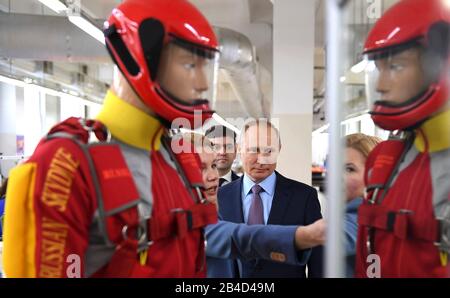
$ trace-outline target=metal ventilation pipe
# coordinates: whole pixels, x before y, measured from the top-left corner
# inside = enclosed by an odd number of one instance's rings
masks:
[[[270,116],[265,112],[263,107],[264,99],[258,80],[257,71],[257,66],[256,57],[252,43],[246,36],[238,32],[226,28],[214,27],[215,32],[218,38],[221,49],[220,63],[219,67],[227,71],[233,89],[248,115],[255,118],[264,117]]]
[[[71,24],[66,18],[56,16],[0,13],[0,57],[6,57],[20,59],[44,61],[89,62],[111,62],[105,47]],[[232,87],[248,115],[257,118],[270,116],[264,109],[264,98],[259,84],[255,51],[251,42],[245,35],[230,29],[215,27],[215,31],[221,45],[220,67],[227,72]]]
[[[20,14],[14,13],[8,14],[0,12],[0,57],[4,57],[22,59],[44,61],[87,62],[91,62],[106,63],[111,61],[104,46],[82,31],[69,22],[66,18],[57,16],[39,15]]]

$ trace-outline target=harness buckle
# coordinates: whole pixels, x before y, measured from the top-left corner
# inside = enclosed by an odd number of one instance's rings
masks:
[[[154,243],[152,240],[148,240],[148,235],[147,228],[144,220],[138,227],[137,231],[138,251],[139,252],[145,250]],[[129,227],[128,225],[124,225],[122,229],[122,236],[123,240],[127,240],[128,238],[128,231]]]
[[[450,253],[450,201],[447,201],[445,205],[442,209],[442,211],[439,217],[437,217],[438,225],[438,240],[435,244],[439,249],[441,252]]]
[[[89,139],[88,138],[88,143],[90,138],[93,133],[95,134],[96,133],[96,129],[95,129],[93,124],[88,122],[87,120],[83,118],[79,118],[79,123],[82,127],[83,129],[87,131]],[[105,126],[103,130],[103,131],[106,135],[105,140],[107,143],[111,142],[112,136],[110,131]]]
[[[440,218],[438,219],[437,219],[439,227],[439,230],[438,241],[434,243],[439,249],[439,250],[443,252],[450,253],[450,218]]]

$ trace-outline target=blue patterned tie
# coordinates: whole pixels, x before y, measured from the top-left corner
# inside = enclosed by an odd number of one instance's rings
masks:
[[[260,224],[264,224],[263,206],[261,198],[259,194],[262,190],[263,190],[261,186],[257,185],[254,185],[251,190],[252,190],[253,195],[252,196],[252,200],[249,212],[247,224],[249,225]]]

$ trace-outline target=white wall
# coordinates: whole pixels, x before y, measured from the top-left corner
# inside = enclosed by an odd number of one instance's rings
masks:
[[[35,86],[32,85],[24,87],[24,148],[24,152],[25,156],[30,156],[34,151],[37,144],[38,144],[44,133],[45,119],[45,95]]]
[[[67,95],[31,84],[26,84],[20,81],[2,78],[4,82],[0,82],[0,152],[5,156],[13,156],[17,159],[0,160],[0,165],[1,175],[7,177],[10,170],[13,167],[20,161],[19,155],[30,156],[34,151],[36,146],[49,129],[60,121],[72,116],[79,117],[85,117],[86,112],[85,109],[87,104],[87,116],[94,119],[102,105],[87,102],[84,100],[71,95]],[[24,137],[24,153],[18,152],[17,141],[20,137]]]
[[[47,94],[46,97],[45,107],[46,115],[45,119],[44,130],[45,132],[49,130],[50,128],[61,120],[60,113],[60,101],[59,97]]]
[[[74,100],[73,96],[62,96],[61,98],[60,113],[60,120],[64,120],[70,117],[85,117],[85,106],[81,105],[79,101]]]
[[[315,5],[314,1],[285,0],[281,1],[274,1],[274,23],[273,27],[274,33],[273,50],[274,54],[273,79],[273,118],[278,118],[283,146],[279,157],[277,169],[283,174],[293,179],[309,184],[311,183],[311,163],[312,159],[311,144],[311,136],[313,116],[312,111],[313,94],[314,58],[314,47]]]
[[[0,82],[0,152],[5,156],[16,155],[16,87],[14,86],[3,83]],[[0,175],[3,177],[7,177],[10,169],[15,165],[13,161],[7,160],[0,160]]]

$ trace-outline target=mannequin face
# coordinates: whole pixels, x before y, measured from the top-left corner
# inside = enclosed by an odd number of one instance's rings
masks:
[[[199,56],[183,48],[169,42],[164,48],[161,54],[160,63],[158,69],[157,80],[163,88],[178,99],[185,103],[189,104],[198,99],[206,99],[204,94],[209,88],[209,74],[210,68],[209,61],[211,60]]]
[[[376,90],[380,96],[378,99],[392,103],[397,104],[403,103],[417,95],[425,89],[428,85],[422,67],[420,50],[417,48],[412,48],[382,59],[375,60],[375,64],[379,73],[376,85]]]
[[[345,165],[345,180],[347,201],[350,201],[354,199],[359,197],[363,197],[365,187],[364,180],[365,162],[366,160],[362,154],[358,151],[352,148],[346,148],[345,152],[346,156]]]

